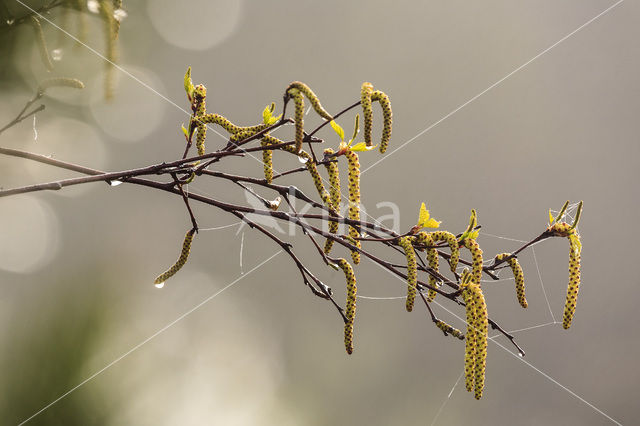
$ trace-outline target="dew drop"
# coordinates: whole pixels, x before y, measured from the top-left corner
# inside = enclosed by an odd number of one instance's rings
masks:
[[[115,20],[119,22],[122,22],[128,15],[126,11],[120,8],[121,9],[116,9],[113,14]]]
[[[6,20],[7,25],[11,26],[15,22],[14,19],[10,19]]]
[[[123,182],[120,180],[113,180],[108,182],[110,186],[117,186],[122,184]]]
[[[518,355],[520,358],[523,358],[523,354],[519,352]]]
[[[162,283],[155,284],[155,287],[159,289],[163,288],[165,284],[165,282],[160,282]]]
[[[307,157],[298,156],[298,161],[299,159],[300,163],[305,164],[309,161],[309,158]]]
[[[96,0],[88,0],[87,3],[87,9],[92,13],[98,13],[100,8],[99,2]]]
[[[58,48],[51,51],[51,58],[55,61],[61,61],[63,56],[63,50],[59,48]]]

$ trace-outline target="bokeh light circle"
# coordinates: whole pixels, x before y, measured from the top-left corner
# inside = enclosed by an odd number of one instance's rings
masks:
[[[218,45],[232,35],[239,23],[243,5],[241,0],[203,0],[191,1],[186,3],[169,0],[148,0],[147,7],[149,16],[154,27],[161,37],[168,43],[181,48],[193,50],[206,50]]]

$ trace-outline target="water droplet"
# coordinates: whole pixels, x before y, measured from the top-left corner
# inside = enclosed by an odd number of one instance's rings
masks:
[[[122,184],[123,182],[120,180],[113,180],[108,182],[110,186],[117,186]]]
[[[165,282],[160,282],[162,283],[155,284],[155,287],[159,289],[163,288],[165,284]]]
[[[63,56],[63,50],[60,48],[58,48],[51,51],[51,56],[54,61],[61,61]]]
[[[519,352],[518,355],[519,357],[523,358],[523,354]]]
[[[116,9],[113,14],[115,20],[119,22],[123,22],[121,21],[126,18],[128,15],[126,11],[120,8],[121,9]]]
[[[298,158],[300,162],[300,163],[305,164],[309,161],[309,158],[308,157],[298,156]]]
[[[11,26],[15,22],[14,19],[10,19],[6,20],[7,25]]]
[[[87,8],[90,12],[94,13],[98,13],[100,8],[99,2],[96,0],[88,0],[87,3]]]

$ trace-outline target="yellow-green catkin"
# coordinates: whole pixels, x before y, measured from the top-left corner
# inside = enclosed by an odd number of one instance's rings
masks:
[[[443,241],[447,243],[450,249],[451,256],[449,260],[450,268],[453,273],[457,272],[456,271],[459,259],[459,246],[458,241],[454,234],[447,231],[435,231],[430,233],[434,243],[441,241]]]
[[[523,308],[527,308],[528,304],[525,295],[525,284],[523,271],[521,266],[518,261],[516,257],[508,258],[511,254],[507,253],[502,253],[497,255],[495,259],[499,261],[507,258],[506,262],[508,263],[513,273],[515,281],[515,286],[517,299],[519,303]]]
[[[313,108],[321,117],[328,121],[334,120],[333,118],[322,106],[317,96],[307,85],[303,83],[298,81],[294,81],[288,86],[287,92],[293,94],[296,90],[300,93],[307,97]]]
[[[488,333],[488,316],[486,302],[480,286],[474,283],[469,285],[472,292],[476,312],[474,328],[476,332],[475,353],[475,398],[480,399],[483,393],[485,378]]]
[[[432,237],[432,235],[425,232],[420,232],[416,238],[417,243],[427,246],[427,257],[428,263],[430,268],[436,272],[439,272],[439,261],[438,252],[435,247],[435,243]],[[429,282],[430,286],[437,288],[439,287],[437,278],[430,274],[429,275]],[[437,293],[434,289],[430,288],[428,291],[428,295],[427,297],[428,301],[433,301],[437,294]]]
[[[263,158],[265,179],[267,183],[272,183],[273,177],[273,150],[263,150]],[[283,141],[268,134],[263,134],[261,141],[262,146],[278,145],[283,143]]]
[[[406,236],[399,238],[398,245],[404,250],[407,262],[407,287],[406,310],[412,312],[416,297],[417,277],[417,263],[415,251],[412,244],[412,237]]]
[[[304,101],[303,96],[298,89],[292,89],[288,92],[292,95],[295,107],[295,143],[296,152],[300,152],[302,148],[304,133]]]
[[[329,176],[330,187],[329,189],[331,209],[338,213],[340,209],[341,197],[339,170],[337,163],[333,161],[324,164]],[[328,228],[330,233],[337,233],[338,229],[338,222],[333,221],[329,221]],[[334,241],[328,238],[325,243],[324,250],[325,254],[329,254],[333,246]],[[329,156],[334,153],[333,149],[329,148],[324,150],[324,155]]]
[[[373,92],[373,85],[368,82],[364,82],[361,87],[361,103],[363,110],[364,131],[363,129],[364,139],[367,146],[372,146],[372,119],[373,115],[372,108],[372,101],[371,97]]]
[[[263,153],[263,160],[265,180],[268,184],[271,184],[273,180],[273,151],[265,149],[262,153]],[[261,147],[266,147],[271,144],[263,137],[261,143]]]
[[[258,132],[251,130],[242,130],[237,133],[233,134],[230,138],[231,143],[232,142],[237,143],[253,136]]]
[[[302,148],[304,133],[304,102],[303,95],[306,96],[314,109],[320,116],[329,121],[333,120],[332,116],[322,107],[318,98],[312,90],[305,84],[298,81],[293,81],[288,87],[286,91],[287,95],[292,97],[295,105],[295,130],[296,152],[300,152]]]
[[[349,198],[349,202],[348,215],[349,219],[356,221],[360,221],[360,165],[357,153],[347,150],[345,154],[348,161]],[[349,235],[356,241],[356,245],[359,249],[361,247],[359,231],[353,226],[349,226]],[[359,264],[360,260],[360,253],[357,251],[352,251],[352,259],[355,264]]]
[[[156,284],[161,284],[174,275],[182,268],[187,261],[190,251],[192,241],[195,233],[195,229],[190,229],[186,234],[183,243],[181,252],[179,257],[175,264],[166,271],[157,277],[154,282]]]
[[[441,320],[436,320],[436,326],[446,334],[450,334],[455,337],[461,340],[465,340],[465,335],[459,330],[453,327],[447,323]]]
[[[570,328],[577,304],[577,300],[580,283],[581,250],[582,246],[579,236],[574,227],[566,223],[562,222],[553,225],[550,230],[553,235],[568,237],[570,246],[569,271],[569,278],[563,316],[563,328],[568,329]]]
[[[196,146],[199,155],[203,155],[206,153],[205,148],[205,144],[207,129],[206,123],[203,119],[206,115],[206,87],[200,84],[195,86],[193,94],[194,99],[193,100],[195,106],[195,110],[194,112],[197,125]]]
[[[466,333],[465,358],[464,368],[466,389],[469,393],[473,390],[475,382],[476,352],[476,345],[477,333],[475,325],[476,323],[476,312],[475,301],[470,288],[471,283],[464,279],[460,287],[462,290],[462,296],[465,303],[467,328]],[[470,275],[465,278],[471,278]]]
[[[311,155],[304,151],[300,151],[298,154],[299,157],[305,160],[305,165],[307,169],[312,177],[315,187],[323,202],[329,207],[331,203],[330,200],[330,196],[327,190],[325,189],[322,178],[319,173],[317,166]]]
[[[47,71],[53,71],[53,64],[50,56],[48,51],[46,42],[40,21],[34,16],[31,16],[31,23],[35,33],[36,40],[41,58],[42,61]]]
[[[479,285],[482,276],[483,264],[483,252],[476,240],[468,238],[463,240],[463,246],[469,250],[472,256],[472,281]]]
[[[346,321],[344,331],[344,341],[346,350],[348,354],[352,354],[353,350],[353,329],[356,311],[356,295],[357,293],[356,278],[352,267],[347,260],[341,258],[337,260],[337,264],[343,271],[345,275],[347,290],[347,294],[345,312]]]
[[[224,128],[227,132],[231,134],[235,134],[244,129],[232,123],[224,117],[218,114],[205,114],[199,119],[204,123],[210,123],[217,124]]]
[[[371,97],[372,101],[378,101],[382,107],[383,115],[383,128],[379,151],[384,154],[387,149],[391,134],[392,130],[392,113],[390,101],[388,96],[383,92],[377,90],[373,92]]]

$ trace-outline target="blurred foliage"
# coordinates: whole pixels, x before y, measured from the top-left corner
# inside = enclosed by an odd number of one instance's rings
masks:
[[[25,420],[76,386],[93,373],[92,368],[87,365],[101,346],[110,316],[106,308],[111,304],[107,291],[108,281],[94,281],[95,271],[90,272],[50,285],[57,290],[55,296],[32,299],[14,311],[11,328],[6,329],[2,338],[4,349],[0,362],[0,391],[3,396],[0,400],[0,424],[16,424]],[[33,419],[29,424],[97,425],[107,423],[112,409],[108,404],[104,389],[96,383],[91,383],[77,392],[72,393]]]

